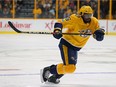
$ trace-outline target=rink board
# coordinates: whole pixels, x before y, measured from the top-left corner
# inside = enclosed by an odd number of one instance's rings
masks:
[[[35,20],[31,19],[12,19],[14,20],[8,19],[3,19],[5,20],[0,20],[0,34],[15,34],[17,33],[13,31],[8,24],[8,21],[11,21],[15,26],[17,28],[24,31],[43,31],[41,32],[46,31],[52,32],[54,27],[54,23],[58,20],[52,19],[39,19]],[[106,35],[116,35],[116,20],[99,20],[100,27],[104,29],[105,29],[106,33]]]

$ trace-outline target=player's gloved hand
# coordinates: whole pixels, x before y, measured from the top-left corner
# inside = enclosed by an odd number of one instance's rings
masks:
[[[97,41],[101,41],[105,38],[104,37],[105,32],[104,34],[105,30],[103,29],[98,29],[100,30],[96,30],[93,35],[93,36]]]
[[[62,36],[62,29],[63,25],[60,23],[55,23],[54,28],[53,37],[57,38],[55,39],[60,39]]]
[[[60,39],[62,36],[62,31],[58,29],[55,29],[53,33],[53,35],[56,39]]]

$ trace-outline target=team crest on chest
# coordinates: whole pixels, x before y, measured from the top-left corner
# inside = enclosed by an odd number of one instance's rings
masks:
[[[87,37],[88,35],[86,35],[86,34],[92,34],[92,31],[90,29],[83,29],[79,31],[80,32],[80,36],[82,36],[82,37]],[[85,34],[85,35],[84,35]]]

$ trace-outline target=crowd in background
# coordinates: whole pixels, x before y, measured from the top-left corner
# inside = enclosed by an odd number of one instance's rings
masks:
[[[14,7],[13,4],[13,0],[0,0],[0,18],[11,18],[13,17],[13,13],[15,14],[14,17],[17,18],[34,18],[36,15],[36,18],[51,18],[55,19],[56,17],[56,11],[58,11],[57,14],[58,14],[58,18],[65,18],[69,16],[74,13],[76,14],[78,11],[78,5],[77,7],[78,0],[58,0],[58,9],[56,3],[57,3],[56,0],[36,0],[36,7],[34,1],[35,0],[14,0],[15,2]],[[109,0],[100,0],[100,19],[108,19],[109,17]],[[97,19],[98,17],[98,0],[80,0],[79,8],[80,7],[84,5],[88,5],[92,7],[94,12],[93,16],[94,15]],[[116,6],[116,1],[114,0],[112,0],[112,18],[116,19],[116,8],[115,10]],[[13,11],[13,6],[15,11],[14,13]]]
[[[12,6],[12,1],[10,0],[0,0],[0,18],[4,18],[2,17],[7,18],[13,17],[12,16],[11,12]]]

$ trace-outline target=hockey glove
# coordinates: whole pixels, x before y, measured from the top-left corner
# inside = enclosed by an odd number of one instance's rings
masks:
[[[97,41],[101,41],[105,38],[104,37],[105,32],[104,34],[105,30],[103,29],[99,29],[101,30],[96,30],[93,35],[93,36]]]
[[[59,39],[62,37],[62,24],[60,23],[55,23],[54,27],[54,31],[53,34],[54,38]]]
[[[56,39],[60,39],[62,36],[62,31],[58,29],[55,29],[53,35]]]

